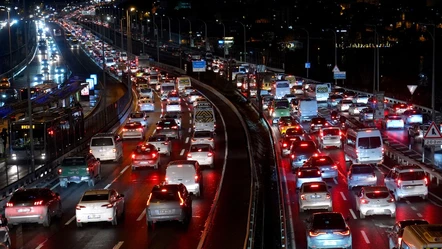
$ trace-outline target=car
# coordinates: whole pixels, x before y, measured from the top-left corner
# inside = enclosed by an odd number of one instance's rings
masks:
[[[262,95],[261,98],[262,98],[262,102],[263,110],[267,110],[271,105],[274,99],[273,95]]]
[[[382,121],[382,127],[387,130],[390,129],[404,129],[405,125],[404,126],[404,121],[401,116],[395,115],[387,115]]]
[[[312,156],[317,155],[319,155],[319,151],[317,150],[316,145],[313,141],[309,141],[305,140],[307,141],[302,141],[298,143],[293,143],[290,149],[290,164],[293,172],[297,167],[301,167],[304,163],[306,161]]]
[[[143,127],[146,127],[147,125],[147,118],[149,118],[149,117],[145,112],[141,112],[137,111],[139,112],[134,112],[129,115],[129,119],[128,117],[129,122],[137,122],[143,125]]]
[[[373,108],[369,107],[362,109],[359,113],[359,121],[363,122],[364,121],[373,121],[374,119],[374,114],[375,110]]]
[[[38,74],[34,76],[34,81],[41,82],[45,79],[44,75],[42,74]]]
[[[60,218],[62,215],[62,205],[60,195],[47,188],[29,188],[27,189],[19,189],[12,193],[12,196],[6,204],[5,211],[5,216],[10,226],[26,223],[36,223],[41,224],[45,227],[49,227],[54,217]]]
[[[84,192],[79,202],[76,206],[76,210],[75,217],[77,227],[81,227],[84,223],[107,222],[111,222],[111,224],[115,226],[118,224],[118,220],[124,217],[125,209],[125,201],[124,194],[119,194],[116,190],[112,189],[92,189]]]
[[[319,168],[317,167],[301,167],[297,169],[296,174],[296,188],[298,189],[300,188],[302,184],[309,182],[315,182],[322,181],[321,172]]]
[[[405,111],[410,109],[410,108],[407,104],[401,103],[395,103],[397,104],[393,104],[392,108],[394,113],[398,115],[402,115]]]
[[[408,125],[411,124],[423,124],[423,113],[418,110],[406,110],[402,115],[402,117],[404,121],[404,123]]]
[[[326,127],[330,126],[330,125],[325,118],[321,117],[314,117],[316,118],[312,118],[310,125],[310,131],[311,133],[319,131],[322,127]]]
[[[9,88],[10,86],[10,82],[8,78],[2,78],[0,81],[0,87],[3,88]]]
[[[337,107],[338,111],[343,112],[348,111],[349,107],[353,104],[352,100],[348,99],[349,100],[345,99],[342,99],[344,100],[339,101],[337,105],[336,104],[336,109]]]
[[[200,96],[201,98],[201,94],[197,91],[193,91],[195,92],[191,92],[187,97],[188,104],[189,103],[194,103]]]
[[[88,153],[83,156],[72,156],[64,158],[58,167],[57,171],[59,180],[59,185],[63,188],[67,188],[69,183],[76,183],[87,182],[89,186],[94,186],[96,181],[101,180],[101,161],[94,157],[92,153]]]
[[[180,102],[175,101],[171,101],[166,103],[166,112],[170,113],[171,112],[179,112],[177,113],[181,112],[181,106]]]
[[[366,216],[373,215],[389,215],[394,218],[396,215],[396,206],[395,199],[391,195],[387,187],[383,186],[375,186],[371,187],[362,187],[358,193],[356,197],[356,207],[359,212],[360,219],[364,219]]]
[[[138,91],[140,98],[145,98],[154,99],[154,92],[151,88],[143,87],[144,88],[140,88]]]
[[[320,150],[321,149],[327,148],[329,147],[333,147],[342,148],[342,133],[339,127],[334,127],[331,126],[327,127],[321,127],[319,131],[319,136],[317,137]]]
[[[170,102],[180,102],[181,100],[180,96],[179,95],[176,91],[172,91],[168,93],[167,97],[167,101]]]
[[[187,160],[193,160],[197,161],[200,165],[207,165],[211,168],[214,168],[214,151],[210,144],[204,144],[200,143],[202,144],[192,144],[189,151],[187,155]]]
[[[182,183],[178,184],[174,184],[158,185],[154,186],[148,198],[146,205],[146,224],[150,227],[157,222],[168,221],[178,221],[184,224],[188,224],[188,223],[192,217],[192,195]]]
[[[355,187],[360,186],[375,186],[377,183],[377,177],[375,173],[374,167],[368,164],[352,164],[348,170],[347,177],[347,181],[348,189],[351,190]]]
[[[365,106],[368,102],[369,96],[365,94],[359,93],[357,94],[356,95],[356,96],[352,99],[353,103],[358,103],[365,104]]]
[[[154,133],[154,134],[149,137],[147,142],[155,146],[160,154],[164,154],[168,156],[170,156],[172,148],[172,144],[168,137],[165,135],[159,135]]]
[[[141,111],[148,112],[153,112],[155,109],[153,100],[148,98],[140,98],[138,101],[139,110]]]
[[[336,181],[338,180],[338,176],[339,174],[338,169],[338,165],[337,167],[338,162],[335,163],[331,157],[324,155],[317,155],[319,156],[314,156],[309,158],[304,164],[302,167],[316,167],[320,169],[322,179],[331,178],[332,178]]]
[[[133,171],[140,167],[153,167],[154,169],[158,169],[160,165],[160,155],[158,150],[155,145],[148,143],[144,143],[146,144],[137,145],[137,146],[133,151],[131,155],[132,162],[131,166]]]
[[[294,143],[297,143],[303,140],[303,136],[295,136],[291,137],[285,136],[280,140],[281,156],[283,157],[287,156],[290,152],[290,149]]]
[[[161,117],[165,119],[174,119],[177,124],[179,128],[180,129],[181,129],[182,119],[181,115],[177,113],[166,113],[168,112],[164,113]]]
[[[298,197],[299,208],[299,212],[304,212],[305,210],[320,209],[326,209],[328,212],[333,210],[331,194],[326,183],[322,181],[317,182],[307,182],[302,184],[299,190]]]
[[[402,238],[402,237],[405,227],[413,225],[424,225],[429,224],[429,222],[423,219],[409,219],[405,220],[397,221],[393,227],[392,228],[387,230],[387,234],[389,241],[389,247],[390,249],[395,248],[399,248]]]
[[[139,122],[130,121],[125,124],[122,130],[122,132],[121,137],[124,139],[128,139],[132,138],[143,139],[144,137],[144,126]]]
[[[339,248],[352,249],[352,235],[349,227],[346,221],[341,213],[335,212],[318,212],[320,213],[315,213],[307,220],[308,224],[307,229],[307,248]]]
[[[0,249],[7,249],[11,248],[11,242],[8,225],[8,221],[5,217],[1,217],[0,220]]]
[[[161,119],[157,124],[156,130],[156,134],[163,135],[165,135],[170,138],[171,137],[175,139],[179,139],[180,137],[179,132],[179,128],[175,120],[176,119]]]
[[[292,117],[290,116],[280,117],[278,124],[278,127],[281,135],[283,135],[285,134],[287,129],[300,127],[299,123]]]
[[[183,94],[185,96],[189,96],[191,93],[196,91],[193,87],[189,86],[185,86],[187,87],[184,87]]]
[[[352,91],[346,91],[342,93],[342,95],[345,101],[346,100],[353,100],[353,99],[357,94],[356,92]]]
[[[335,94],[330,96],[329,97],[327,100],[327,106],[330,107],[336,107],[338,103],[342,100],[343,100],[343,96]]]
[[[416,165],[412,166],[394,166],[384,178],[384,182],[389,191],[393,192],[396,201],[400,201],[402,198],[414,196],[420,197],[425,200],[428,198],[428,184],[429,182],[425,171],[421,167]]]
[[[349,115],[359,115],[360,111],[362,111],[362,110],[367,108],[369,107],[365,104],[361,103],[354,103],[349,106],[348,111]]]
[[[297,126],[299,127],[292,128],[288,128],[283,136],[284,137],[292,138],[293,137],[301,137],[303,141],[304,139],[304,129],[303,131],[302,126]]]
[[[214,149],[215,147],[215,145],[214,141],[215,133],[211,131],[194,131],[194,132],[191,139],[191,145],[198,144],[208,144]]]
[[[201,168],[197,160],[175,160],[170,162],[169,162],[166,168],[165,180],[164,184],[177,184],[182,183],[186,186],[187,190],[193,194],[198,197],[202,194],[202,173]]]

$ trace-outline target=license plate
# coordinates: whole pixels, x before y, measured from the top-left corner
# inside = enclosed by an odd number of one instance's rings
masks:
[[[101,215],[98,215],[94,214],[92,215],[88,215],[88,219],[96,219],[101,218]]]
[[[321,198],[321,195],[312,195],[311,198]]]
[[[407,186],[404,188],[409,189],[411,189],[415,187],[413,186]]]
[[[324,245],[337,245],[337,242],[335,241],[324,241]]]
[[[32,210],[29,208],[24,208],[22,209],[18,209],[17,212],[20,213],[30,212]]]
[[[163,210],[165,209],[159,211],[160,214],[168,214],[173,212],[170,210]]]

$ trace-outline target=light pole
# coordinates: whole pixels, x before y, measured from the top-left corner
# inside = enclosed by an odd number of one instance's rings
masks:
[[[11,32],[11,28],[10,11],[11,9],[9,7],[5,7],[1,9],[3,10],[1,11],[5,11],[7,12],[8,24],[9,48],[9,63],[11,68],[10,68],[11,70],[13,66],[12,65],[12,47]]]
[[[160,17],[160,21],[161,35],[161,39],[163,39],[163,23],[161,15]],[[155,14],[157,14],[156,12]]]
[[[123,24],[123,20],[126,18],[121,18],[120,21],[120,25],[121,41],[121,49],[124,50],[124,39]]]
[[[431,96],[431,100],[432,116],[432,120],[435,121],[435,68],[436,48],[436,28],[435,24],[421,24],[427,26],[432,26],[433,28],[433,32],[429,32],[427,29],[427,31],[430,35],[432,39],[433,43],[432,50],[432,83],[431,92],[432,90]]]
[[[247,54],[246,49],[246,25],[239,21],[236,22],[240,24],[243,26],[244,44],[243,51],[244,62],[247,62],[246,55]]]
[[[178,44],[181,45],[181,31],[180,20],[181,19],[177,18],[178,22]]]
[[[102,64],[103,90],[103,99],[104,105],[103,103],[104,116],[104,120],[106,124],[107,122],[107,110],[106,112],[107,107],[107,103],[106,88],[106,72],[105,53],[105,43],[103,38],[102,41]],[[101,16],[102,22],[104,18],[102,14]],[[102,24],[102,29],[104,30],[105,28]]]
[[[171,19],[163,14],[163,17],[166,17],[168,20],[168,26],[169,38],[169,42],[173,41],[172,40],[171,35]]]
[[[216,21],[223,26],[223,44],[224,56],[224,60],[226,57],[226,48],[225,39],[226,33],[225,24],[222,22],[218,20]]]
[[[131,39],[132,41],[131,32],[131,23],[129,15],[129,10],[126,10],[127,29],[127,52],[131,54],[132,52],[132,46]],[[136,11],[134,10],[136,9],[132,7],[131,9],[130,7],[130,12]]]
[[[192,27],[191,22],[188,18],[184,17],[183,16],[183,20],[187,20],[189,23],[189,43],[190,47],[193,47],[192,44],[193,46],[192,41]]]
[[[158,62],[160,61],[159,56],[160,56],[160,52],[158,51],[160,51],[159,46],[159,37],[157,34],[156,39],[157,55],[157,62]],[[156,30],[158,30],[158,25],[156,24],[154,24]]]
[[[331,29],[325,29],[328,31],[332,31],[334,35],[334,63],[335,65],[333,66],[337,67],[337,35],[335,30]],[[335,85],[337,85],[337,79],[335,79]]]
[[[377,26],[375,25],[366,25],[373,28],[374,28],[374,33],[373,42],[374,46],[373,59],[373,93],[380,90],[379,87],[379,35],[377,31]]]
[[[204,20],[198,19],[199,21],[203,22],[203,23],[205,26],[205,37],[206,51],[210,51],[210,46],[208,40],[208,33],[207,24]]]
[[[309,61],[310,39],[309,31],[305,28],[301,27],[297,27],[297,28],[306,32],[307,36],[307,44],[306,63],[309,63]],[[306,67],[306,77],[308,80],[309,76],[309,67]]]

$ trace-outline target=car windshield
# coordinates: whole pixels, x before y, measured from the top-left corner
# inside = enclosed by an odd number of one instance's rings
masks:
[[[199,132],[195,132],[194,135],[195,138],[201,138],[208,137],[212,137],[212,135],[210,131],[197,131]]]
[[[336,136],[340,135],[340,129],[325,129],[322,131],[324,136]]]
[[[108,199],[108,195],[107,193],[105,194],[94,194],[84,195],[81,201],[107,201]]]
[[[362,166],[352,167],[351,173],[354,174],[370,174],[374,173],[374,171],[372,167],[367,165],[368,166]]]
[[[292,129],[288,129],[286,130],[286,134],[287,136],[296,135],[303,135],[303,133],[302,129],[296,129],[290,128]]]
[[[358,139],[358,148],[361,149],[374,149],[382,147],[381,138],[377,136],[378,137],[363,137]]]
[[[193,145],[192,147],[191,145],[190,152],[206,152],[210,151],[210,146],[208,145]]]
[[[152,203],[164,201],[174,201],[179,199],[177,192],[178,191],[166,191],[162,192],[158,191],[153,191],[152,194],[150,201]]]
[[[113,146],[113,142],[112,138],[92,138],[91,145],[92,146]]]
[[[317,166],[330,165],[334,163],[332,159],[330,157],[326,156],[324,157],[316,157],[312,158],[312,161],[313,165]]]
[[[20,202],[33,201],[36,199],[37,199],[41,198],[42,194],[40,190],[38,189],[28,189],[24,191],[19,191],[15,192],[11,198],[10,202]]]
[[[149,93],[153,91],[149,88],[142,88],[141,91],[143,93]]]
[[[144,114],[142,113],[132,113],[131,116],[131,118],[143,118],[144,116]]]
[[[306,193],[326,192],[327,192],[327,188],[326,184],[304,184],[303,188],[303,192]]]
[[[336,213],[325,213],[323,214],[318,214],[314,215],[312,223],[312,228],[316,230],[339,229],[343,230],[347,227],[346,226],[345,222],[340,214]]]
[[[407,181],[422,180],[425,178],[425,173],[422,171],[416,171],[414,172],[404,172],[400,173],[400,175],[399,179],[403,181]]]
[[[366,194],[367,198],[372,199],[384,199],[388,197],[389,196],[389,192],[387,191],[376,191],[372,192],[367,192]]]
[[[86,160],[83,158],[65,158],[62,163],[61,165],[66,166],[81,166],[86,165]]]

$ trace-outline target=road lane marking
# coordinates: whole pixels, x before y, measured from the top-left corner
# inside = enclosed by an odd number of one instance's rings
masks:
[[[193,114],[189,113],[189,117],[192,117],[192,115]]]
[[[441,205],[430,199],[428,199],[430,203],[431,202],[433,205],[440,207],[442,207],[442,205]]]
[[[192,124],[192,120],[190,118],[189,123],[190,124]]]
[[[75,221],[73,220],[77,217],[75,216],[72,217],[72,218],[68,220],[65,224],[67,226],[68,225],[73,221]]]
[[[41,249],[47,241],[47,238],[46,240],[39,244],[35,249]]]
[[[423,217],[421,213],[417,213],[417,216],[421,218]]]
[[[141,214],[140,214],[136,221],[141,221],[146,214],[146,210],[144,208]]]
[[[344,201],[346,201],[347,200],[343,192],[341,191],[340,193]]]
[[[195,215],[196,216],[192,216],[192,218],[201,218],[201,216]]]
[[[55,188],[59,186],[60,183],[59,182],[57,183],[52,187],[51,186],[50,190],[54,190]]]
[[[189,141],[189,137],[186,137],[185,143],[187,144]]]
[[[189,134],[191,132],[191,128],[189,128],[188,131]]]
[[[353,219],[357,220],[357,216],[356,215],[352,209],[349,209],[350,212],[353,218]]]
[[[361,233],[364,239],[367,244],[370,244],[370,242],[365,232],[366,231],[361,231]]]
[[[409,205],[411,205],[411,202],[408,200],[406,200],[406,203]]]
[[[333,178],[334,183],[335,183],[337,186],[338,182],[336,178]]]
[[[121,248],[122,244],[123,246],[124,241],[119,241],[113,248],[113,249],[117,249]]]
[[[413,206],[411,206],[411,209],[415,211],[417,211],[417,209]]]
[[[116,182],[119,177],[128,169],[130,165],[127,165],[124,169],[120,171],[119,175],[116,177],[115,178],[112,182],[106,185],[104,189],[108,189],[114,182]]]
[[[180,153],[180,156],[184,156],[183,155],[185,151],[185,149],[182,149]]]
[[[440,201],[442,201],[442,197],[441,199],[440,197],[436,195],[431,192],[429,192],[430,195],[435,198],[439,200]]]

